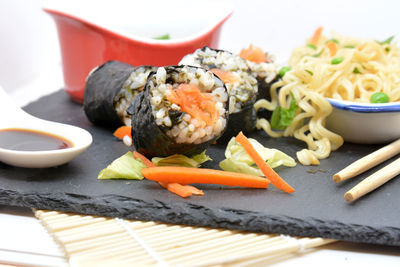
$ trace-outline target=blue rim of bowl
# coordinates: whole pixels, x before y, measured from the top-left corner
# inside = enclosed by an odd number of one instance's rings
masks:
[[[338,109],[344,110],[361,113],[377,113],[396,112],[400,112],[400,102],[396,102],[380,104],[364,103],[360,103],[335,99],[327,98],[327,99],[333,107],[334,107]]]

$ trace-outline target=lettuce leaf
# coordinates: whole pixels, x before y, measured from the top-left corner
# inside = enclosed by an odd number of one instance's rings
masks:
[[[263,174],[252,159],[245,150],[242,145],[236,142],[234,136],[229,142],[226,149],[225,154],[226,159],[219,163],[220,168],[226,171],[240,172],[259,176],[263,176]],[[284,153],[279,150],[275,149],[266,148],[255,139],[249,138],[250,142],[255,149],[266,162],[273,168],[280,166],[294,167],[296,164],[295,160],[291,157]]]
[[[277,107],[273,112],[271,118],[271,128],[274,129],[279,130],[283,130],[285,129],[291,124],[296,113],[298,108],[297,102],[292,93],[291,94],[291,102],[289,108],[285,108],[278,106]]]
[[[110,165],[108,165],[105,169],[101,170],[97,178],[100,179],[134,179],[141,180],[144,178],[141,172],[142,168],[146,167],[142,161],[134,159],[132,151],[127,153],[113,161]]]
[[[192,167],[197,168],[201,166],[201,164],[209,160],[211,160],[211,158],[204,153],[207,151],[203,151],[202,153],[194,155],[190,157],[180,154],[176,154],[166,157],[154,157],[152,160],[153,163],[158,166],[173,166]]]

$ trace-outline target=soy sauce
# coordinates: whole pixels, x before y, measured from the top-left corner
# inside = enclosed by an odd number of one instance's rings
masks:
[[[9,129],[0,130],[0,148],[22,151],[35,151],[56,150],[68,148],[73,146],[72,142],[64,138],[45,132],[28,129],[11,128]]]

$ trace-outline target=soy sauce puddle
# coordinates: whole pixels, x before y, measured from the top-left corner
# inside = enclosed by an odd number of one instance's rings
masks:
[[[28,129],[12,128],[0,130],[0,148],[12,150],[23,151],[38,151],[57,150],[69,148],[73,147],[73,143],[65,138],[52,134],[46,132]]]

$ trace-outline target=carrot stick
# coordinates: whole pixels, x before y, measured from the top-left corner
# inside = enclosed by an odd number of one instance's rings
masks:
[[[327,43],[327,47],[328,47],[330,52],[330,56],[334,56],[336,54],[337,50],[337,46],[335,42],[334,41],[330,41]]]
[[[182,185],[186,188],[190,190],[193,195],[201,196],[204,195],[204,192],[201,190],[191,185]]]
[[[129,126],[122,126],[118,128],[114,131],[113,135],[118,138],[122,140],[124,137],[125,136],[130,136],[128,137],[132,138],[131,133],[131,129],[133,129]]]
[[[310,41],[310,43],[316,46],[317,46],[319,40],[321,36],[323,29],[323,27],[318,27],[314,33]]]
[[[204,169],[170,166],[162,166],[164,167],[142,168],[142,173],[147,179],[160,182],[186,184],[196,183],[205,184],[216,184],[232,186],[239,186],[257,188],[267,188],[270,182],[268,179],[252,175],[211,169]]]
[[[184,198],[188,197],[192,195],[192,193],[191,189],[187,188],[184,186],[180,184],[176,183],[171,183],[159,182],[160,185],[165,188],[169,191],[183,198]]]
[[[294,192],[295,190],[282,179],[261,157],[254,148],[250,142],[247,138],[241,131],[236,137],[236,142],[240,143],[249,155],[264,174],[277,188],[285,192],[290,193]]]
[[[140,159],[146,166],[146,167],[150,168],[148,167],[155,167],[156,165],[150,160],[140,153],[136,151],[133,151],[133,157],[136,159]]]
[[[160,185],[165,188],[169,190],[169,191],[178,195],[185,198],[193,194],[194,195],[204,195],[204,193],[202,190],[195,188],[197,187],[187,185],[183,185],[176,183],[171,183],[159,182]],[[145,164],[147,168],[156,167],[156,165],[142,154],[136,151],[133,151],[133,155],[135,159],[140,159]]]

